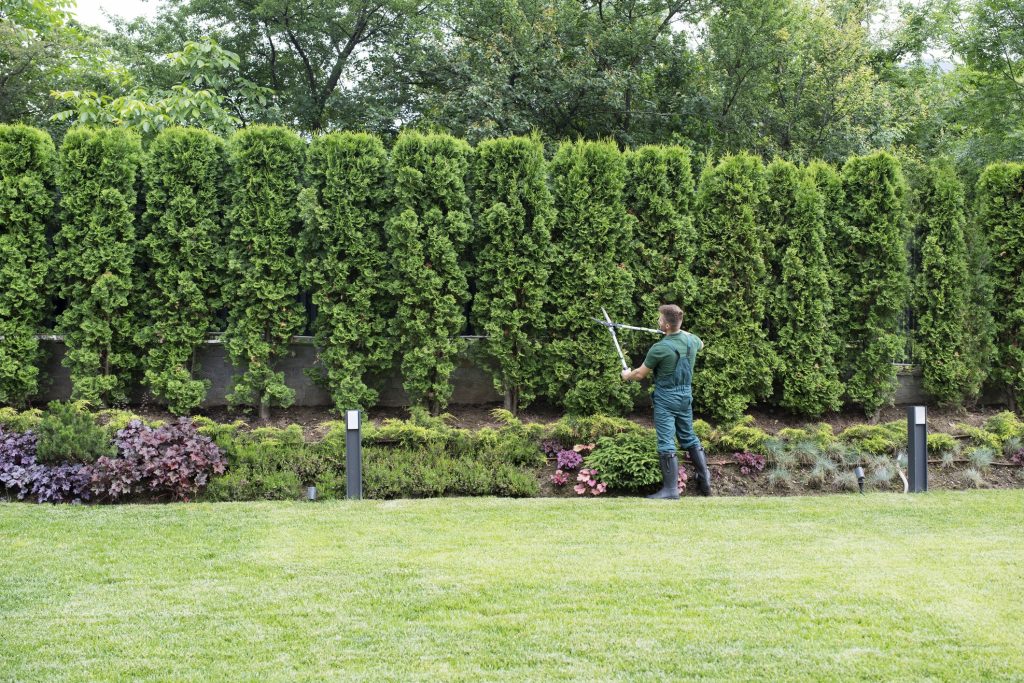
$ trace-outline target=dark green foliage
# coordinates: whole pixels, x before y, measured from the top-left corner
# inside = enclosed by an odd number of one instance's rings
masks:
[[[635,278],[634,315],[635,324],[652,327],[657,325],[659,304],[675,303],[686,311],[697,289],[692,269],[697,242],[693,221],[694,185],[689,151],[685,148],[670,146],[646,146],[626,155],[627,175],[625,202],[627,209],[636,219],[634,230],[635,239],[629,255],[631,268]]]
[[[632,248],[633,220],[626,215],[623,198],[626,171],[624,159],[613,142],[581,142],[561,144],[551,164],[551,172],[558,215],[552,235],[554,247],[554,263],[551,275],[548,308],[549,343],[547,369],[547,396],[573,414],[622,413],[630,411],[638,392],[637,384],[622,382],[619,374],[622,369],[607,330],[590,319],[601,316],[601,307],[605,307],[612,318],[621,321],[632,313],[633,278],[625,263]]]
[[[57,331],[64,335],[67,350],[63,363],[71,371],[72,398],[104,403],[123,401],[130,372],[138,365],[137,353],[131,342],[135,329],[131,295],[138,284],[134,275],[136,179],[141,152],[138,136],[124,129],[73,128],[65,137],[61,147],[58,182],[61,192],[61,228],[55,237],[58,289],[67,306],[57,321]]]
[[[231,140],[229,146],[231,204],[227,217],[229,228],[228,292],[229,316],[225,345],[233,365],[241,370],[228,397],[232,405],[259,405],[260,417],[268,417],[271,404],[288,407],[294,401],[294,391],[285,385],[283,373],[275,370],[276,361],[288,352],[287,346],[292,336],[302,331],[305,315],[298,301],[299,266],[295,251],[299,226],[298,203],[305,157],[305,144],[293,131],[279,127],[254,126],[240,131]]]
[[[842,294],[847,300],[850,313],[846,329],[839,332],[847,341],[846,354],[842,357],[841,373],[845,378],[848,398],[871,415],[892,402],[897,384],[895,362],[902,359],[905,340],[898,327],[908,301],[909,285],[906,245],[907,233],[904,212],[905,185],[898,161],[890,153],[878,152],[870,155],[850,158],[844,166],[842,174],[846,198],[844,215],[847,229],[841,247],[845,254],[843,265],[846,288]]]
[[[834,360],[835,341],[831,326],[832,300],[828,265],[824,248],[824,199],[815,186],[814,179],[787,161],[775,161],[766,168],[768,189],[764,215],[771,238],[773,286],[769,316],[772,339],[778,356],[777,379],[779,387],[777,401],[780,406],[795,413],[812,416],[839,409],[842,390]]]
[[[474,162],[474,206],[477,213],[476,258],[473,269],[476,286],[472,315],[476,329],[488,337],[481,341],[482,354],[491,370],[496,390],[505,395],[505,408],[514,413],[530,403],[544,384],[544,349],[541,339],[546,333],[544,310],[551,264],[551,231],[555,216],[552,197],[548,189],[543,145],[537,138],[506,138],[479,143]]]
[[[298,426],[292,425],[285,429],[258,429],[248,433],[221,434],[215,442],[225,450],[228,460],[228,470],[225,475],[211,480],[205,496],[212,500],[288,500],[300,498],[304,485],[317,485],[319,499],[328,499],[342,494],[344,490],[343,468],[344,464],[344,451],[336,448],[336,440],[329,437],[319,444],[306,443]]]
[[[167,402],[170,412],[187,415],[202,402],[211,383],[207,380],[197,380],[195,354],[211,329],[214,316],[221,304],[223,277],[226,265],[227,236],[222,219],[226,160],[222,141],[211,133],[196,129],[172,128],[160,133],[150,145],[143,170],[146,187],[146,210],[143,217],[146,235],[141,244],[141,254],[147,263],[146,286],[143,292],[147,321],[136,333],[135,340],[145,351],[143,362],[145,381],[152,393]]]
[[[469,238],[471,223],[465,180],[472,151],[465,142],[446,135],[424,135],[410,130],[400,136],[392,152],[391,167],[395,185],[394,208],[385,228],[390,259],[395,271],[391,292],[398,303],[392,327],[401,364],[404,387],[413,403],[428,407],[434,415],[447,404],[452,392],[450,377],[455,367],[456,354],[466,345],[459,337],[465,326],[464,305],[469,298],[467,278],[459,254]]]
[[[634,491],[646,488],[661,481],[656,436],[652,429],[633,432],[628,432],[615,436],[603,437],[598,440],[596,449],[585,458],[584,467],[597,469],[597,479],[606,483],[610,490],[619,491],[625,490]]]
[[[301,203],[305,225],[301,242],[302,282],[310,289],[317,312],[315,335],[327,387],[337,410],[367,408],[376,402],[377,392],[366,384],[366,373],[387,368],[391,362],[393,344],[386,327],[393,307],[386,295],[386,281],[391,276],[383,228],[389,188],[386,152],[379,138],[363,133],[336,133],[314,139],[309,151],[309,187],[302,192]]]
[[[965,223],[965,239],[968,267],[968,303],[965,318],[966,353],[969,359],[966,396],[971,397],[977,395],[988,380],[996,353],[995,341],[996,325],[993,313],[994,285],[991,270],[991,249],[982,226],[975,217]]]
[[[48,314],[49,262],[46,229],[52,215],[56,153],[52,139],[43,131],[20,125],[0,125],[0,338],[0,403],[22,405],[39,391],[39,367],[42,361],[42,354],[36,336]]]
[[[94,418],[83,405],[74,403],[50,402],[36,430],[38,438],[37,453],[37,460],[42,463],[92,463],[102,456],[113,457],[117,455],[117,451],[103,428],[97,424]]]
[[[915,232],[920,252],[920,269],[915,281],[914,308],[917,319],[914,352],[915,360],[922,365],[924,390],[941,404],[960,405],[976,396],[981,386],[970,382],[972,365],[978,361],[970,355],[971,345],[966,324],[970,297],[967,248],[964,236],[964,191],[950,164],[934,162],[923,168],[914,186],[912,206]]]
[[[1019,405],[1024,397],[1024,288],[1021,277],[1024,272],[1024,163],[1001,163],[989,166],[982,174],[977,186],[977,221],[991,249],[990,271],[992,276],[996,355],[992,376],[1005,386],[1014,405]]]
[[[846,294],[849,288],[845,246],[848,242],[846,222],[844,213],[845,197],[842,176],[833,166],[821,161],[814,161],[807,165],[805,172],[814,184],[823,201],[823,242],[826,258],[829,283],[832,294],[832,310],[830,316],[830,324],[835,341],[834,360],[840,372],[848,353],[848,340],[845,336],[849,329],[850,303]]]
[[[770,394],[775,357],[764,330],[767,273],[764,258],[765,231],[758,221],[759,209],[766,190],[763,166],[756,156],[743,154],[725,157],[717,166],[707,168],[701,178],[696,200],[698,247],[695,267],[698,283],[692,329],[706,344],[698,359],[693,389],[700,409],[722,422],[733,422],[758,398],[763,398]]]

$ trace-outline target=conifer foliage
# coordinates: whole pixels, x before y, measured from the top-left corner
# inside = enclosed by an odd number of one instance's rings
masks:
[[[900,330],[900,321],[907,304],[909,292],[908,262],[906,245],[908,233],[904,207],[906,189],[899,163],[890,153],[878,152],[870,155],[850,158],[844,165],[842,173],[845,197],[844,276],[849,315],[843,335],[848,341],[842,371],[845,377],[848,398],[871,415],[892,402],[897,384],[895,361],[902,359],[905,339]]]
[[[385,248],[384,225],[389,183],[386,152],[379,138],[368,134],[344,132],[315,138],[309,150],[308,187],[302,192],[301,205],[305,225],[301,242],[302,277],[304,286],[310,289],[317,309],[314,331],[324,380],[337,410],[368,408],[376,403],[378,393],[366,383],[366,373],[387,368],[392,358],[392,344],[385,326],[393,307],[387,298],[386,285],[391,273]]]
[[[635,279],[635,311],[633,318],[646,326],[655,326],[658,318],[658,305],[674,303],[686,310],[692,300],[696,286],[692,270],[696,244],[696,235],[692,216],[694,197],[694,184],[689,150],[673,146],[646,146],[626,155],[627,168],[626,201],[627,211],[636,219],[633,244],[628,254]]]
[[[124,129],[73,128],[66,135],[61,146],[58,182],[61,192],[60,229],[55,238],[57,273],[60,294],[67,306],[57,319],[57,332],[63,334],[67,350],[63,362],[70,371],[73,399],[105,404],[125,401],[130,374],[138,365],[137,351],[132,340],[136,327],[131,296],[137,282],[135,275],[136,228],[135,224],[136,178],[141,157],[140,141],[136,134]]]
[[[920,266],[915,282],[914,305],[917,321],[914,349],[915,360],[921,364],[924,390],[942,404],[961,405],[980,390],[980,386],[970,380],[975,359],[971,358],[967,325],[970,294],[967,253],[964,231],[965,220],[963,188],[950,165],[935,162],[924,166],[912,194],[914,232],[919,242]]]
[[[466,324],[464,309],[469,293],[462,252],[470,236],[471,223],[468,195],[465,184],[472,151],[467,143],[451,136],[410,131],[400,135],[392,151],[391,170],[395,188],[394,207],[384,227],[395,276],[391,282],[391,292],[397,303],[394,328],[404,387],[412,402],[424,406],[436,415],[447,404],[452,392],[450,377],[455,367],[456,356],[466,343],[459,337]]]
[[[632,310],[634,280],[626,264],[633,231],[622,200],[627,170],[623,157],[613,142],[579,142],[561,144],[551,164],[555,203],[558,213],[552,236],[554,255],[548,306],[551,340],[548,347],[548,396],[574,414],[621,413],[631,409],[637,394],[637,384],[621,382],[621,365],[607,330],[591,319],[602,316],[601,307],[606,308],[612,319],[624,319]],[[630,340],[623,337],[624,346]]]
[[[0,125],[0,338],[0,403],[22,405],[39,391],[39,366],[43,357],[36,335],[41,329],[48,307],[49,250],[46,238],[47,225],[52,221],[56,152],[52,139],[45,132],[22,125]]]
[[[196,351],[205,341],[220,305],[226,260],[227,238],[222,216],[227,166],[223,142],[212,133],[194,128],[171,128],[160,133],[151,144],[143,168],[146,192],[146,210],[142,220],[147,233],[141,244],[141,254],[147,265],[146,286],[142,293],[147,321],[136,333],[136,340],[146,352],[142,359],[145,382],[154,395],[166,401],[170,410],[177,414],[188,414],[204,400],[210,381],[196,379]]]
[[[699,284],[694,313],[692,330],[705,341],[705,348],[699,356],[694,388],[698,406],[718,421],[729,422],[736,420],[758,398],[770,395],[775,356],[764,329],[767,297],[767,275],[764,257],[765,228],[759,224],[760,209],[767,188],[763,165],[756,156],[742,154],[723,158],[716,166],[707,168],[701,177],[696,198],[698,245],[695,268]]]
[[[517,137],[484,141],[478,146],[474,162],[474,203],[477,213],[477,241],[481,246],[476,255],[474,270],[477,290],[473,301],[472,314],[475,325],[486,337],[481,343],[483,354],[492,370],[496,390],[504,394],[505,408],[515,413],[530,402],[541,389],[544,375],[544,359],[542,337],[546,334],[544,312],[551,261],[551,232],[555,216],[552,196],[548,188],[543,144],[539,139]]]
[[[993,376],[1007,388],[1009,398],[1014,407],[1019,406],[1024,398],[1024,287],[1022,281],[1024,270],[1024,163],[1000,163],[989,166],[979,178],[977,189],[977,221],[991,248],[991,268],[994,311],[996,355]]]
[[[305,160],[305,143],[290,129],[268,126],[253,126],[234,134],[228,145],[230,169],[229,188],[231,203],[227,216],[229,230],[228,293],[229,317],[224,342],[232,364],[243,373],[237,377],[227,400],[234,405],[258,405],[260,417],[268,418],[271,405],[288,406],[294,401],[294,391],[284,383],[284,373],[276,370],[276,362],[286,355],[291,337],[301,332],[305,323],[305,313],[299,302],[299,267],[296,250],[300,224],[298,206]]]
[[[770,327],[778,359],[778,405],[794,413],[815,417],[839,408],[842,389],[834,359],[835,338],[829,323],[832,310],[832,299],[828,265],[823,244],[824,230],[824,198],[817,190],[813,177],[787,161],[775,161],[767,167],[768,188],[765,213],[772,241],[777,279],[773,284]]]

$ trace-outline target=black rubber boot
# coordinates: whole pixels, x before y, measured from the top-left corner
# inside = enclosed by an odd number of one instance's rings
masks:
[[[667,499],[674,500],[679,498],[678,481],[678,462],[675,452],[659,453],[659,463],[663,480],[662,488],[657,493],[646,496],[650,499]]]
[[[698,445],[687,449],[690,458],[695,468],[697,483],[702,495],[707,496],[711,495],[711,479],[710,472],[707,466],[706,455],[702,446]]]

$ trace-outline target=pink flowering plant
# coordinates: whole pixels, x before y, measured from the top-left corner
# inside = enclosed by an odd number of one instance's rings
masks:
[[[680,493],[684,492],[687,484],[688,476],[686,472],[684,467],[680,466],[678,469],[678,488]]]
[[[551,482],[556,486],[561,487],[565,485],[569,481],[569,476],[566,472],[561,469],[557,469],[555,473],[551,477]]]
[[[598,472],[596,469],[582,468],[576,477],[578,482],[573,488],[578,495],[584,495],[589,492],[592,495],[599,495],[603,493],[607,490],[607,484],[598,480]]]

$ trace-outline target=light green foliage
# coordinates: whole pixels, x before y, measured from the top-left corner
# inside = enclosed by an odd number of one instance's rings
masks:
[[[627,432],[619,435],[599,438],[597,448],[585,458],[584,465],[597,470],[597,479],[607,484],[609,489],[617,491],[627,490],[634,491],[649,487],[661,481],[656,436],[652,429],[634,432]]]
[[[43,412],[37,408],[26,410],[20,412],[14,408],[8,406],[0,407],[0,425],[5,431],[22,433],[29,430],[33,430],[37,429],[39,423],[42,418]]]
[[[967,327],[970,293],[966,242],[964,236],[964,191],[952,167],[948,163],[933,162],[924,168],[913,188],[911,205],[915,236],[920,248],[920,270],[915,281],[914,308],[917,319],[917,331],[914,338],[914,358],[922,365],[924,390],[941,404],[960,405],[976,397],[981,388],[979,372],[972,372],[972,365],[977,365],[977,359],[971,356],[971,343]]]
[[[626,168],[623,156],[612,142],[579,142],[561,144],[551,164],[551,173],[558,216],[552,234],[555,264],[551,273],[548,312],[549,342],[547,368],[547,396],[573,414],[626,413],[631,409],[638,392],[638,384],[622,382],[619,374],[622,369],[607,330],[591,319],[602,316],[601,307],[605,308],[613,320],[623,320],[631,312],[634,280],[624,262],[632,245],[633,221],[627,218],[623,202]]]
[[[52,139],[43,131],[20,125],[0,125],[0,338],[0,403],[22,405],[39,391],[39,370],[43,357],[36,335],[41,329],[49,309],[49,251],[45,232],[52,216],[56,154]]]
[[[695,269],[699,283],[692,329],[706,344],[699,356],[694,381],[694,392],[700,409],[721,422],[734,422],[751,403],[770,394],[775,357],[763,327],[767,294],[765,286],[767,276],[763,252],[765,233],[758,220],[759,206],[767,189],[761,161],[751,154],[725,157],[717,166],[707,168],[701,177],[697,197],[698,250]]]
[[[823,244],[825,233],[825,199],[816,189],[814,179],[789,162],[778,160],[769,165],[766,172],[768,189],[764,204],[764,216],[771,246],[770,270],[772,278],[769,311],[769,326],[778,358],[777,381],[779,385],[778,404],[785,409],[800,414],[812,416],[839,409],[842,390],[834,360],[835,336],[831,325],[832,299],[829,278],[829,267]]]
[[[905,422],[899,421],[895,421],[881,425],[855,425],[844,430],[839,436],[840,440],[870,454],[891,456],[900,448],[906,446],[908,436]]]
[[[1003,440],[999,435],[982,428],[978,428],[965,424],[957,424],[957,430],[968,437],[971,443],[977,446],[984,447],[992,450],[998,452],[1002,450]]]
[[[229,253],[227,282],[229,317],[224,342],[232,364],[243,373],[236,378],[228,400],[232,405],[258,405],[261,417],[268,417],[271,404],[288,407],[294,400],[294,391],[285,385],[283,372],[275,371],[275,362],[287,353],[290,337],[301,332],[306,317],[297,299],[299,266],[294,249],[299,226],[297,201],[300,193],[305,156],[305,144],[295,133],[285,128],[254,126],[239,132],[231,139],[228,147],[230,164],[229,191],[231,202],[227,217],[229,229]]]
[[[58,182],[61,192],[60,230],[55,237],[58,291],[67,305],[57,320],[57,332],[64,335],[67,352],[62,363],[71,371],[72,398],[107,404],[125,400],[128,376],[138,363],[137,353],[131,342],[135,329],[133,305],[129,298],[138,285],[134,269],[136,233],[135,229],[136,179],[141,153],[139,138],[133,133],[122,129],[76,128],[67,134],[61,146]]]
[[[721,433],[715,445],[716,450],[721,453],[750,452],[759,454],[764,450],[765,442],[770,438],[768,434],[753,425],[754,421],[751,416],[744,416],[739,422]]]
[[[959,441],[952,435],[945,433],[938,432],[928,434],[927,441],[927,447],[930,455],[933,454],[943,455],[949,453],[955,453],[959,451],[960,447]]]
[[[165,55],[163,60],[181,81],[165,89],[152,91],[144,87],[135,87],[127,94],[110,95],[92,90],[53,91],[52,96],[58,101],[65,103],[71,107],[55,114],[51,120],[59,122],[73,120],[76,124],[129,127],[144,135],[154,134],[167,128],[177,126],[201,127],[227,134],[243,123],[235,113],[264,106],[272,90],[238,76],[240,55],[221,47],[215,39],[205,35],[199,42],[186,41],[181,50]],[[128,74],[122,74],[124,82],[115,85],[126,86],[131,80]]]
[[[39,462],[51,464],[68,462],[89,463],[102,456],[114,457],[117,453],[106,432],[95,420],[86,407],[80,403],[63,403],[54,401],[50,403],[46,412],[35,429],[38,437],[37,458]]]
[[[583,443],[592,443],[602,437],[643,430],[641,426],[625,418],[597,414],[590,416],[578,416],[568,415],[563,417],[557,422],[550,426],[547,437],[558,441],[567,446]]]
[[[426,135],[411,130],[402,134],[392,150],[391,171],[395,186],[395,197],[392,212],[385,225],[389,255],[395,274],[390,293],[397,301],[397,311],[392,325],[405,389],[413,404],[424,405],[435,415],[447,405],[452,392],[450,377],[455,367],[455,358],[465,344],[459,337],[465,326],[464,304],[469,300],[468,282],[460,254],[470,237],[471,221],[465,181],[472,152],[465,142],[446,135]]]
[[[222,214],[225,199],[223,182],[227,169],[223,142],[211,133],[194,129],[171,128],[160,133],[149,147],[143,170],[146,187],[146,210],[142,218],[146,233],[140,247],[148,267],[142,292],[146,321],[136,332],[135,340],[144,350],[143,363],[145,382],[154,395],[167,402],[170,411],[180,415],[190,413],[202,402],[210,385],[210,381],[196,379],[196,351],[204,342],[222,302],[227,240]]]
[[[849,159],[843,167],[842,175],[846,198],[845,215],[847,230],[841,248],[847,253],[843,263],[847,285],[844,295],[849,303],[850,316],[847,329],[840,333],[847,341],[846,354],[842,357],[841,374],[846,377],[847,397],[871,415],[892,402],[897,384],[894,361],[902,360],[905,342],[899,328],[909,292],[906,245],[907,234],[904,213],[905,184],[898,162],[890,153],[879,152]]]
[[[317,307],[315,334],[323,376],[337,411],[369,407],[376,402],[377,392],[366,384],[366,373],[387,368],[391,363],[393,344],[387,331],[387,321],[394,308],[386,294],[386,281],[391,276],[384,232],[384,222],[390,183],[384,146],[377,137],[361,133],[335,133],[314,139],[309,151],[308,186],[301,194],[302,214],[305,222],[300,249],[303,285],[312,290],[312,298]]]
[[[1024,271],[1024,163],[1000,163],[987,167],[977,184],[977,221],[991,249],[990,271],[992,276],[996,353],[993,377],[1005,386],[1013,402],[1020,404],[1024,398],[1024,289],[1021,285],[1021,275]]]
[[[153,419],[146,419],[129,410],[115,409],[106,409],[95,412],[95,419],[104,429],[107,435],[108,439],[113,439],[117,432],[127,427],[129,423],[135,420],[140,421],[149,426],[155,428],[166,424],[165,420]]]
[[[555,217],[552,195],[548,188],[543,145],[538,138],[508,138],[481,142],[477,149],[473,169],[474,203],[477,219],[476,249],[473,270],[476,289],[472,307],[472,316],[476,329],[488,337],[481,341],[482,353],[492,373],[495,389],[504,395],[506,408],[514,412],[529,404],[543,387],[545,370],[542,338],[547,334],[544,309],[551,266],[551,231]]]
[[[658,306],[662,304],[677,304],[686,312],[696,291],[696,283],[692,270],[697,240],[692,217],[695,191],[689,149],[672,146],[646,146],[626,154],[627,176],[625,191],[625,204],[629,213],[636,218],[633,243],[628,255],[635,281],[634,308],[633,319],[641,326],[656,327],[658,319]],[[684,328],[688,325],[684,316]]]
[[[994,415],[987,419],[984,426],[985,430],[996,435],[1004,442],[1010,439],[1024,437],[1024,423],[1022,423],[1015,413],[1008,411],[1003,411]]]

